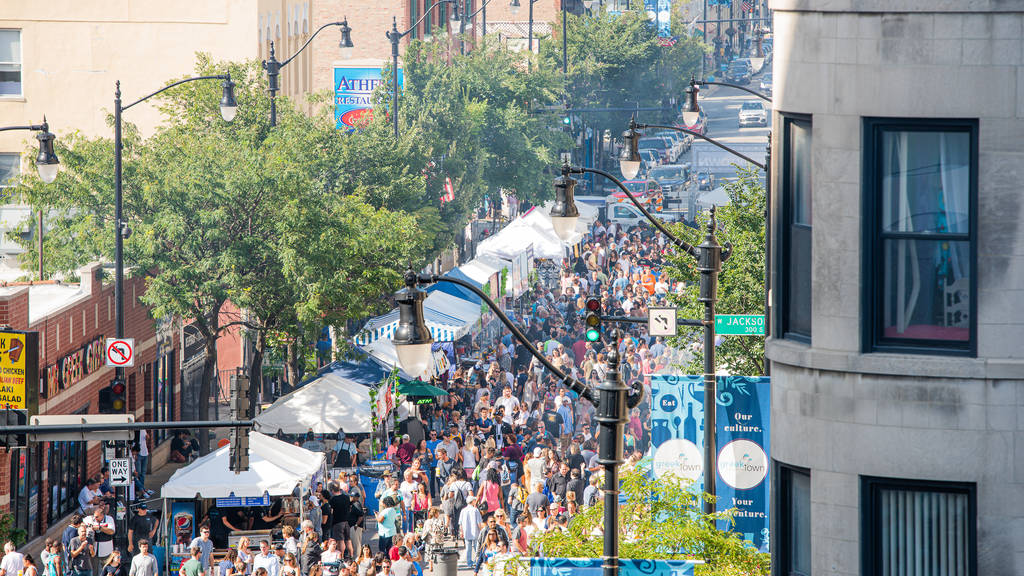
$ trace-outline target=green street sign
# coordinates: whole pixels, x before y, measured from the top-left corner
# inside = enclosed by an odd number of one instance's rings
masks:
[[[764,320],[764,315],[715,315],[715,326],[716,334],[721,335],[764,335],[765,331]]]

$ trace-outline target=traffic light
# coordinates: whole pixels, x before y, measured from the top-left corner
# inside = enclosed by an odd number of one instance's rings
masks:
[[[229,469],[237,473],[249,470],[249,442],[248,431],[243,428],[232,428],[229,434],[230,447],[229,458]],[[249,381],[246,376],[239,374],[231,376],[230,383],[230,401],[231,419],[236,420],[247,420],[249,409]]]
[[[102,414],[122,414],[125,412],[126,402],[125,397],[126,387],[123,381],[116,379],[110,381],[109,386],[99,391],[98,404],[98,412]]]
[[[586,312],[585,317],[585,339],[589,342],[598,342],[601,337],[601,302],[599,298],[592,297],[587,299],[585,305]]]

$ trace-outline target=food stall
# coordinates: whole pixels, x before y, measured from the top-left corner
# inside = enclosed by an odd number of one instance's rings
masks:
[[[199,520],[211,510],[236,509],[246,507],[271,507],[284,524],[300,520],[304,509],[300,500],[324,474],[324,455],[301,448],[251,430],[249,434],[249,470],[237,474],[229,468],[230,446],[225,445],[176,471],[161,489],[165,540],[163,544],[167,564],[163,573],[174,575],[188,554],[188,545],[198,533]],[[241,535],[249,535],[255,545],[259,539],[271,537],[272,528],[266,527],[258,531],[244,530],[234,531],[227,535],[229,543],[236,544]]]

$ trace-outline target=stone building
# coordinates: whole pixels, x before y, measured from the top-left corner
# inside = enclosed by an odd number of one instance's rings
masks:
[[[1020,228],[1024,174],[1024,2],[989,0],[772,0],[775,39],[771,243],[772,336],[765,345],[772,373],[773,561],[775,574],[1011,575],[1024,573],[1024,234]]]

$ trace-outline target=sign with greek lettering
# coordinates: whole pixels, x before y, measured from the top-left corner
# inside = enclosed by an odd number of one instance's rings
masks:
[[[357,128],[368,121],[373,113],[373,94],[377,87],[386,81],[381,77],[381,66],[334,66],[335,108],[336,128],[349,130]],[[403,71],[398,69],[398,84],[400,91],[403,83]]]
[[[769,523],[769,457],[770,380],[766,377],[720,376],[717,380],[717,457],[718,479],[716,483],[719,510],[737,507],[734,530],[759,549],[767,550]],[[669,473],[694,480],[694,488],[703,489],[704,457],[704,385],[702,376],[655,375],[651,376],[651,436],[649,454],[654,474],[658,476]]]

